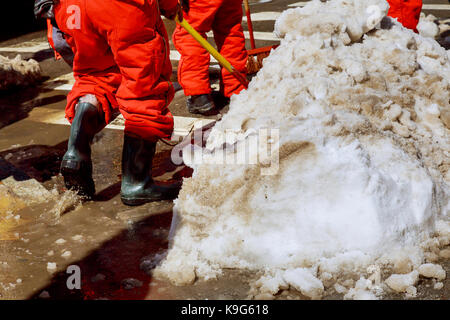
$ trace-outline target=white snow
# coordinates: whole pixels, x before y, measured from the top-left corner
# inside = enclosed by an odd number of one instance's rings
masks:
[[[59,245],[65,244],[67,241],[65,239],[61,238],[55,241],[55,243]]]
[[[72,240],[79,242],[82,242],[84,237],[82,236],[84,235],[76,235],[72,237]]]
[[[362,276],[356,283],[355,288],[351,288],[344,296],[344,299],[361,300],[376,300],[378,299],[376,295],[369,290],[372,284],[370,280],[366,279]]]
[[[433,288],[436,290],[441,290],[443,287],[444,286],[442,282],[439,282],[435,283]]]
[[[379,297],[383,291],[381,269],[392,268],[398,273],[385,280],[392,289],[413,296],[419,266],[424,262],[425,253],[436,252],[449,244],[449,148],[450,55],[435,40],[418,35],[385,16],[388,6],[384,0],[332,0],[326,3],[310,1],[305,7],[284,11],[276,22],[275,32],[283,38],[280,45],[265,61],[263,68],[252,81],[248,89],[232,97],[229,111],[209,134],[204,156],[222,152],[224,144],[237,146],[224,151],[226,155],[240,157],[244,151],[261,160],[257,148],[243,151],[242,147],[262,129],[279,129],[279,145],[271,144],[273,154],[279,155],[278,171],[273,175],[260,174],[270,156],[257,164],[231,165],[191,162],[194,172],[192,178],[185,180],[175,207],[169,252],[156,272],[177,284],[190,284],[197,278],[208,280],[219,276],[224,268],[246,269],[265,273],[253,286],[252,292],[275,294],[285,286],[292,286],[311,298],[318,298],[337,283],[348,290],[345,299],[370,299]],[[339,281],[353,274],[360,278],[352,288]]]
[[[310,270],[303,268],[298,268],[285,271],[283,276],[284,280],[304,295],[313,299],[317,299],[321,298],[324,291],[324,287],[321,281],[312,274]]]
[[[425,277],[430,278],[435,278],[439,280],[444,280],[446,277],[446,273],[444,269],[439,265],[434,264],[430,263],[425,263],[427,264],[422,264],[418,269],[419,274]]]
[[[47,265],[47,271],[50,273],[54,273],[57,269],[57,264],[53,262],[48,262]]]
[[[406,295],[404,295],[408,298],[413,298],[417,296],[417,288],[414,286],[410,286],[408,287],[407,287],[405,291],[406,291]]]
[[[420,16],[420,19],[416,29],[419,31],[420,36],[434,38],[438,36],[440,31],[439,28],[438,24],[435,23],[436,17],[430,14],[431,15],[426,15],[426,14],[422,12]]]
[[[394,274],[387,278],[385,282],[390,288],[397,292],[402,292],[411,291],[410,287],[415,285],[417,282],[419,278],[419,273],[415,270],[410,273],[406,274]]]
[[[27,61],[23,60],[19,54],[14,59],[10,59],[4,56],[0,56],[0,91],[8,89],[15,86],[26,86],[34,84],[38,82],[42,77],[41,73],[41,69],[37,61],[30,59]]]
[[[66,258],[64,259],[68,259],[71,258],[72,254],[71,251],[64,251],[61,255],[61,257]]]

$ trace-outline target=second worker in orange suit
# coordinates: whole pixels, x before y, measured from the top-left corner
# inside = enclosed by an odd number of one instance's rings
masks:
[[[218,50],[239,72],[246,74],[247,52],[245,48],[245,39],[242,26],[242,0],[183,0],[184,19],[206,39],[206,33],[212,30]],[[178,24],[172,37],[176,49],[180,52],[181,56],[178,68],[178,80],[187,98],[186,102],[189,112],[204,114],[214,109],[209,76],[210,54],[188,33]],[[221,93],[227,98],[240,92],[245,87],[222,67],[221,74]]]

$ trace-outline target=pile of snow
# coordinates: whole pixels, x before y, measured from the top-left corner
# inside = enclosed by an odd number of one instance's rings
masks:
[[[23,60],[19,54],[14,59],[10,59],[6,57],[0,55],[0,90],[6,90],[12,87],[19,86],[27,86],[32,85],[40,81],[41,77],[41,69],[37,61],[30,59],[27,61]]]
[[[276,23],[275,31],[283,38],[280,45],[265,61],[264,67],[251,82],[249,89],[232,98],[229,111],[210,133],[203,155],[206,159],[212,154],[242,157],[242,152],[257,153],[258,149],[241,148],[262,129],[279,129],[279,139],[269,139],[273,155],[279,155],[279,168],[275,175],[264,175],[260,172],[271,163],[268,158],[246,165],[219,165],[192,161],[193,177],[185,180],[175,207],[170,250],[156,273],[179,285],[215,278],[226,268],[248,269],[262,275],[252,286],[251,296],[276,295],[281,290],[292,288],[313,300],[337,291],[347,299],[374,299],[391,290],[415,296],[418,276],[435,274],[437,279],[442,279],[442,271],[422,264],[437,262],[450,243],[449,204],[450,52],[442,48],[435,40],[418,35],[385,16],[389,7],[384,0],[332,0],[326,3],[315,0],[303,7],[284,11]]]

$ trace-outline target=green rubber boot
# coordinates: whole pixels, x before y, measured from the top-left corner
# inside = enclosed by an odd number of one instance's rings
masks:
[[[190,113],[195,114],[209,115],[215,108],[214,101],[211,94],[203,94],[199,95],[189,96],[186,101],[186,104]]]
[[[64,178],[66,188],[70,190],[74,190],[82,197],[89,199],[95,194],[95,186],[92,177],[91,144],[94,137],[104,126],[103,119],[97,107],[89,103],[84,102],[77,105],[75,117],[72,122],[67,151],[63,157],[60,171]]]
[[[122,159],[122,172],[121,195],[121,200],[125,205],[134,206],[141,205],[152,201],[169,200],[175,199],[178,195],[181,185],[180,183],[164,186],[156,185],[153,180],[151,174],[153,158],[156,151],[156,142],[151,142],[125,134]]]

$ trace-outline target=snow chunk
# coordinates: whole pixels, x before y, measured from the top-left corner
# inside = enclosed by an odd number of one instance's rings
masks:
[[[394,274],[389,277],[385,282],[390,288],[397,292],[406,292],[406,291],[410,286],[414,286],[417,282],[419,278],[419,273],[415,270],[410,273],[406,274]],[[410,288],[409,291],[411,290]]]
[[[10,59],[4,56],[0,56],[0,91],[9,89],[9,88],[17,86],[27,86],[32,85],[38,82],[42,79],[42,72],[38,62],[32,59],[27,61],[23,60],[21,56],[17,55],[14,59]]]
[[[62,238],[59,239],[54,242],[59,245],[65,244],[66,242],[66,240]]]
[[[52,262],[48,262],[47,264],[47,268],[48,272],[53,273],[55,272],[57,268],[57,264]]]
[[[304,295],[312,299],[320,299],[322,296],[324,291],[324,287],[322,282],[312,274],[310,270],[303,268],[299,268],[286,271],[283,276],[284,280]]]
[[[83,240],[83,235],[74,235],[76,236],[72,236],[72,240],[80,242]]]
[[[435,23],[436,18],[432,15],[428,15],[428,17],[425,13],[421,12],[420,18],[419,22],[417,26],[417,30],[418,30],[420,35],[424,37],[434,38],[438,36],[440,31],[439,28],[438,24]]]
[[[348,291],[347,288],[337,283],[335,283],[334,286],[334,288],[337,293],[344,294]]]
[[[441,290],[444,286],[445,285],[441,282],[436,282],[438,283],[435,283],[433,288],[436,290]]]
[[[414,286],[410,286],[406,288],[406,297],[411,298],[413,298],[417,296],[417,288]]]
[[[444,280],[446,277],[446,273],[444,269],[439,265],[430,263],[425,263],[427,264],[422,264],[418,269],[419,274],[425,277],[430,278],[435,278],[439,280]]]
[[[66,259],[69,259],[72,255],[71,251],[64,251],[62,255],[60,256]]]

